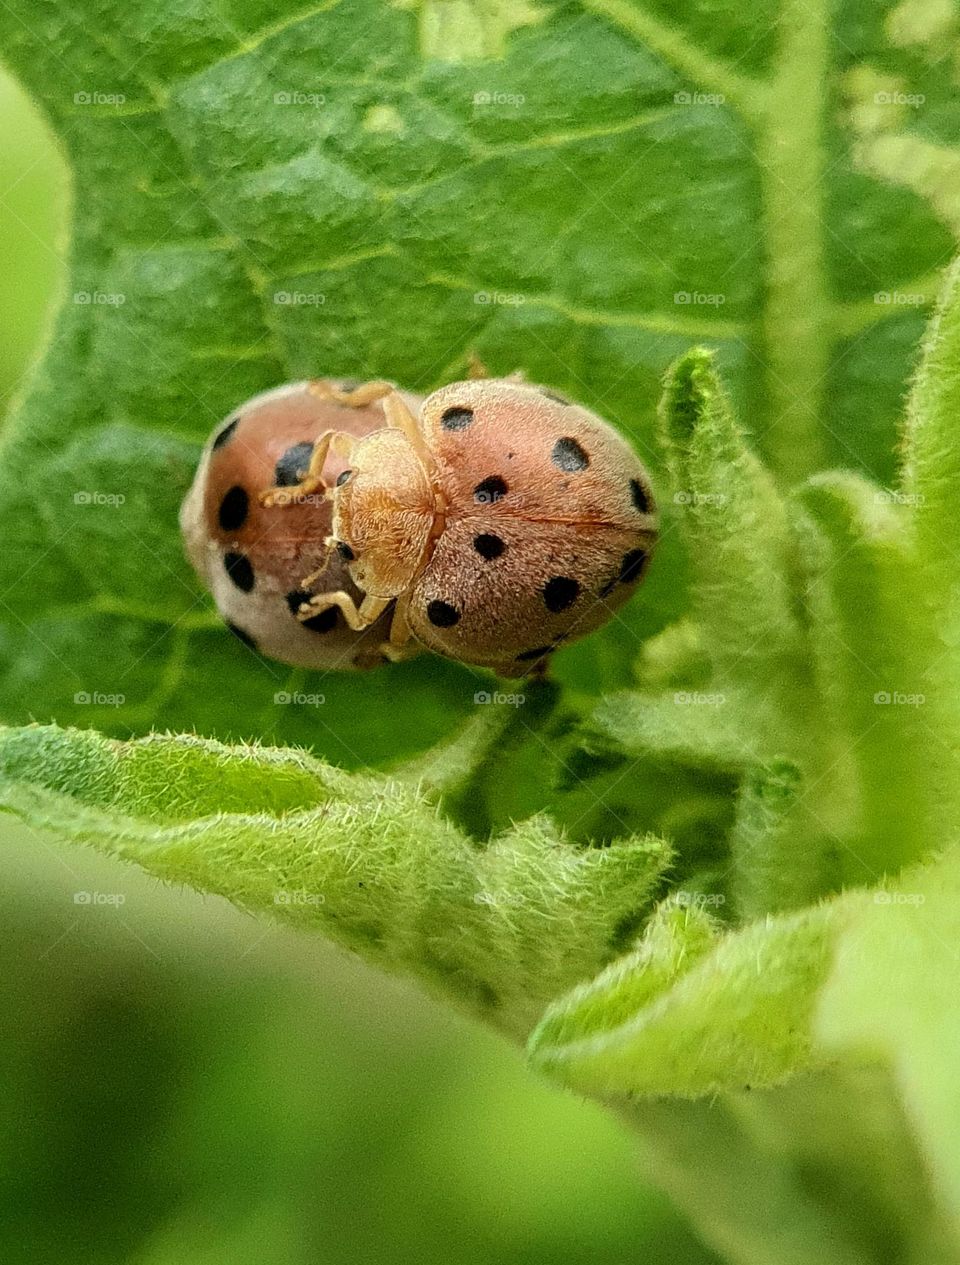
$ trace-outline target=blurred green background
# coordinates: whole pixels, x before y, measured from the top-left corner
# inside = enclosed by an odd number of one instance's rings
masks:
[[[0,818],[0,992],[4,997],[0,1050],[0,1261],[12,1263],[134,1262],[138,1265],[205,1265],[340,1262],[585,1262],[707,1265],[712,1260],[660,1197],[638,1184],[628,1139],[600,1111],[535,1082],[512,1050],[398,981],[378,976],[323,944],[245,917],[223,903],[163,887],[124,867],[65,849]],[[51,306],[66,280],[68,180],[42,122],[14,84],[0,73],[0,405],[14,400],[41,342]]]

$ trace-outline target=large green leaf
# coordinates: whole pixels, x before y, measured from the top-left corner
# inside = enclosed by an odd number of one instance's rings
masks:
[[[915,0],[738,4],[615,0],[470,5],[463,0],[330,0],[310,8],[288,0],[161,0],[144,8],[107,0],[10,0],[0,8],[0,45],[62,139],[74,176],[72,275],[44,368],[5,434],[0,482],[2,707],[8,719],[49,718],[126,733],[157,726],[309,743],[339,762],[357,765],[424,748],[472,706],[472,675],[433,660],[399,666],[367,679],[291,675],[228,640],[180,558],[174,517],[200,443],[216,420],[250,392],[302,373],[386,374],[422,390],[462,371],[473,348],[499,372],[519,366],[612,416],[649,456],[659,374],[693,340],[716,347],[742,413],[780,474],[804,473],[827,456],[890,475],[893,419],[933,281],[960,228],[955,142],[960,113],[943,44],[956,36],[956,20]],[[561,674],[580,689],[624,683],[639,636],[682,610],[675,534],[669,530],[646,592],[610,630],[560,657]],[[323,707],[275,707],[274,693],[325,696]],[[82,694],[125,698],[122,706],[73,703]]]
[[[550,997],[592,974],[621,950],[643,920],[670,854],[664,843],[652,837],[624,839],[606,848],[577,848],[545,818],[533,817],[480,848],[446,820],[424,790],[387,778],[345,773],[297,751],[238,746],[230,748],[206,739],[154,737],[126,743],[88,733],[40,726],[0,732],[0,813],[11,812],[32,826],[128,859],[161,878],[225,896],[241,906],[301,928],[312,928],[388,969],[403,969],[452,994],[455,1001],[516,1036],[525,1035]]]

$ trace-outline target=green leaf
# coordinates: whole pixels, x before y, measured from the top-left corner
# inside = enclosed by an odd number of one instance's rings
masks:
[[[799,497],[804,513],[797,528],[805,570],[812,645],[820,697],[825,711],[820,752],[823,783],[818,812],[825,830],[847,838],[839,860],[848,883],[871,883],[929,851],[950,819],[952,796],[942,782],[945,754],[941,728],[953,705],[930,667],[930,636],[903,513],[879,489],[852,475],[823,475],[812,482]]]
[[[956,986],[957,946],[960,941],[960,854],[954,846],[932,866],[912,870],[862,904],[840,940],[833,967],[819,1004],[816,1031],[819,1045],[828,1053],[884,1062],[890,1068],[907,1116],[933,1174],[933,1188],[956,1236],[960,1235],[960,1148],[956,1126],[960,1111],[960,1097],[954,1055],[960,1032],[960,1010]]]
[[[704,908],[664,905],[651,921],[640,949],[551,1007],[529,1042],[533,1063],[566,1084],[615,1104],[641,1140],[644,1167],[689,1213],[706,1239],[736,1265],[812,1265],[821,1260],[869,1265],[892,1259],[952,1265],[960,1238],[960,1152],[955,1125],[959,1109],[953,1053],[960,1025],[955,986],[960,865],[955,847],[935,863],[913,868],[873,893],[853,892],[806,912],[762,921],[712,942]],[[786,1072],[804,1072],[781,1084]]]
[[[700,624],[703,646],[714,667],[715,681],[752,692],[754,728],[764,728],[763,710],[772,712],[769,723],[775,727],[792,689],[798,689],[798,630],[794,616],[789,573],[789,537],[786,510],[767,471],[747,446],[716,373],[712,354],[697,348],[678,360],[668,373],[660,412],[677,516],[691,556],[694,573],[694,611]]]
[[[666,904],[650,924],[639,948],[549,1008],[528,1043],[533,1064],[566,1084],[595,1095],[674,1095],[697,1098],[723,1089],[776,1084],[814,1063],[813,1011],[846,906],[837,903],[754,924],[712,942],[710,916],[697,901]]]
[[[694,342],[713,346],[760,451],[788,478],[833,457],[892,477],[893,422],[934,279],[958,236],[955,146],[959,108],[942,40],[911,19],[908,6],[794,5],[642,7],[619,0],[482,5],[334,0],[307,9],[291,0],[158,0],[147,9],[99,0],[12,0],[0,9],[0,47],[55,129],[73,173],[73,236],[67,297],[35,384],[5,431],[0,465],[2,712],[11,722],[53,718],[125,735],[155,727],[305,744],[352,768],[424,751],[468,716],[475,678],[447,664],[404,664],[369,679],[290,675],[229,641],[177,552],[176,510],[201,443],[215,422],[251,392],[303,374],[388,375],[421,390],[462,372],[473,349],[500,373],[517,367],[611,416],[654,462],[653,419],[663,369]],[[674,537],[667,537],[646,591],[609,629],[559,656],[560,675],[581,690],[625,685],[638,638],[683,613]],[[924,94],[926,110],[873,104],[878,88]],[[273,706],[274,693],[325,695],[324,709]],[[74,707],[82,693],[125,697],[124,705]],[[74,507],[76,493],[127,499]],[[307,304],[276,300],[291,293],[324,298]]]
[[[916,538],[917,556],[924,575],[922,598],[936,617],[938,634],[948,653],[940,656],[936,667],[955,681],[955,652],[960,640],[960,619],[957,557],[960,546],[955,510],[956,487],[960,484],[960,444],[957,440],[956,423],[960,410],[960,260],[956,261],[947,274],[940,300],[924,340],[923,353],[908,400],[901,501],[909,508]]]
[[[960,889],[960,854],[954,846],[934,863],[906,870],[897,880],[871,892],[853,892],[804,912],[766,919],[716,939],[704,907],[671,900],[654,914],[639,948],[549,1008],[528,1044],[533,1064],[580,1091],[617,1101],[636,1094],[700,1097],[722,1091],[778,1085],[789,1073],[804,1070],[809,1075],[754,1102],[759,1137],[749,1138],[750,1107],[729,1097],[727,1107],[695,1115],[680,1104],[636,1104],[640,1131],[658,1146],[690,1145],[689,1130],[698,1135],[688,1161],[701,1171],[701,1189],[673,1174],[673,1185],[686,1186],[684,1201],[701,1208],[720,1195],[722,1221],[751,1237],[762,1231],[732,1199],[733,1188],[752,1172],[759,1139],[797,1138],[821,1167],[836,1162],[839,1181],[860,1165],[874,1168],[873,1182],[891,1187],[888,1201],[912,1164],[911,1148],[933,1166],[933,1197],[946,1213],[946,1226],[930,1226],[929,1260],[954,1260],[937,1236],[960,1234],[960,1158],[955,1123],[960,1110],[953,1057],[960,1020],[955,985]],[[850,1128],[870,1127],[874,1151],[828,1158],[841,1114]],[[908,1129],[884,1172],[882,1137]],[[857,1078],[890,1083],[856,1088],[857,1113],[840,1106]],[[731,1190],[723,1195],[712,1174],[716,1163],[729,1175]],[[793,1191],[791,1221],[797,1220],[804,1197]],[[909,1228],[918,1251],[919,1227]],[[903,1106],[890,1106],[893,1090]],[[744,1153],[730,1166],[736,1147]]]
[[[222,895],[240,905],[298,927],[314,929],[386,968],[412,972],[512,1035],[525,1035],[550,997],[591,975],[620,951],[644,918],[670,852],[653,837],[624,839],[607,848],[577,848],[546,818],[532,818],[479,848],[446,820],[425,795],[395,779],[344,773],[301,752],[225,746],[206,739],[157,737],[124,743],[80,731],[35,727],[0,732],[0,806],[34,827],[133,861],[160,878]]]

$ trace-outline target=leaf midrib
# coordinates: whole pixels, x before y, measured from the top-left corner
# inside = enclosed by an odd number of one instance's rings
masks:
[[[800,479],[822,466],[823,399],[835,326],[824,270],[824,158],[820,135],[829,60],[827,0],[783,0],[779,37],[769,75],[763,79],[740,75],[730,64],[699,49],[682,32],[623,0],[580,0],[583,8],[606,19],[661,56],[672,67],[709,91],[721,93],[750,128],[755,138],[762,207],[761,222],[765,279],[759,330],[765,384],[764,444],[771,463],[780,474]]]

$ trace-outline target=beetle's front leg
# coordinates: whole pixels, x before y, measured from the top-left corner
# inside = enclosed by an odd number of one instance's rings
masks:
[[[334,607],[340,610],[349,628],[354,631],[361,631],[375,622],[389,605],[392,599],[367,595],[358,607],[350,594],[342,589],[331,593],[317,594],[301,605],[297,612],[297,617],[302,623],[329,609]]]
[[[282,507],[296,503],[322,489],[325,494],[328,490],[321,474],[330,450],[348,458],[358,438],[345,432],[330,430],[320,435],[314,445],[308,466],[303,476],[297,483],[287,486],[275,486],[260,492],[259,500],[264,507]]]

